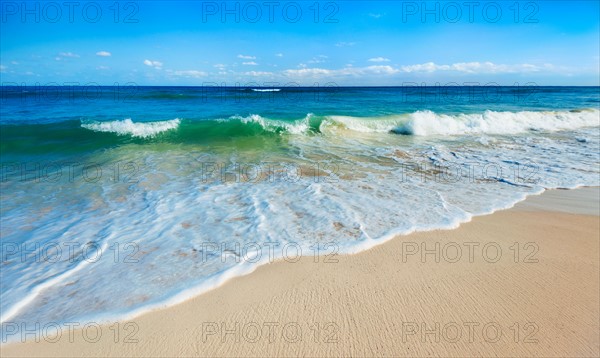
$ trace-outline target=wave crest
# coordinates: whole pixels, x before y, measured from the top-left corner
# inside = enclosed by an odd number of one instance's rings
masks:
[[[383,132],[420,136],[439,135],[497,134],[515,134],[527,132],[532,130],[541,131],[555,131],[573,129],[600,125],[600,111],[593,109],[572,111],[547,111],[537,112],[531,111],[509,112],[499,112],[488,110],[482,113],[470,114],[440,114],[427,110],[400,115],[373,117],[327,116],[320,127],[322,131],[338,127],[353,131],[370,133]]]
[[[482,113],[462,114],[441,114],[426,110],[403,114],[369,117],[360,117],[333,115],[329,116],[316,116],[309,112],[304,118],[293,120],[282,120],[264,117],[257,114],[246,116],[234,116],[227,118],[186,122],[186,126],[180,128],[182,135],[206,137],[207,136],[228,136],[274,134],[288,134],[301,135],[321,132],[325,135],[343,135],[340,130],[364,133],[392,133],[419,136],[460,135],[506,135],[524,133],[531,131],[545,131],[550,132],[596,126],[600,126],[600,111],[595,109],[567,111],[541,111],[499,112],[488,110]],[[172,120],[149,122],[134,122],[130,119],[102,122],[96,121],[82,122],[80,127],[97,132],[106,132],[142,138],[152,138],[161,133],[179,128],[181,120],[177,118]]]
[[[133,122],[129,117],[128,119],[103,122],[94,121],[82,123],[81,126],[86,129],[98,132],[105,132],[114,133],[118,135],[131,135],[132,137],[147,138],[155,137],[157,134],[177,128],[181,122],[179,118],[164,121],[146,122]]]
[[[264,131],[277,133],[282,132],[293,134],[302,134],[308,132],[310,128],[310,121],[314,114],[308,113],[303,119],[291,121],[278,120],[267,118],[254,114],[246,117],[234,116],[225,121],[237,120],[244,124],[254,123],[259,125]]]

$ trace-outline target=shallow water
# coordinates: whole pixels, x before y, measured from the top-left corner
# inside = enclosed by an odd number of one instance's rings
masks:
[[[599,88],[545,87],[528,91],[509,87],[495,88],[495,99],[464,97],[465,88],[445,89],[453,96],[440,96],[440,90],[396,88],[342,88],[327,90],[288,88],[263,92],[237,88],[219,89],[144,87],[126,101],[116,100],[109,88],[94,100],[83,96],[52,100],[18,87],[4,93],[1,115],[2,190],[1,225],[2,257],[1,322],[34,323],[99,321],[130,317],[149,309],[173,304],[278,257],[362,251],[400,233],[454,227],[477,216],[505,208],[545,189],[600,185],[600,135]]]

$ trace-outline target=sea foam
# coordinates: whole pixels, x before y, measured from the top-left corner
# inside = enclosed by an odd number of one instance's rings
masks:
[[[339,127],[358,132],[391,132],[401,134],[421,136],[438,135],[494,134],[516,134],[531,131],[546,131],[551,132],[570,129],[575,129],[600,125],[600,111],[593,109],[577,111],[539,111],[499,112],[488,110],[482,113],[452,115],[448,114],[440,114],[427,110],[404,114],[376,117],[327,116],[320,129],[325,131],[334,127]]]
[[[238,116],[233,116],[225,120],[220,121],[222,122],[233,121],[237,120],[245,124],[252,123],[259,124],[266,132],[274,132],[281,131],[292,134],[301,134],[307,132],[309,128],[311,118],[314,114],[308,113],[303,119],[292,121],[286,121],[266,118],[256,114],[252,114],[246,117]]]
[[[83,128],[99,132],[105,132],[114,133],[118,135],[130,135],[134,137],[147,138],[153,137],[160,133],[175,129],[179,126],[181,120],[177,118],[170,120],[150,122],[133,122],[129,117],[128,119],[103,122],[94,121],[84,122],[81,125]]]

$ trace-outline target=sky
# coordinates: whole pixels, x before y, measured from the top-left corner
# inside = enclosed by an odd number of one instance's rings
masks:
[[[306,86],[334,84],[342,86],[398,86],[414,83],[425,85],[466,85],[495,83],[501,85],[600,85],[600,1],[367,1],[147,1],[0,1],[0,72],[2,84],[95,84],[106,85],[133,83],[140,85],[283,85],[292,83]]]

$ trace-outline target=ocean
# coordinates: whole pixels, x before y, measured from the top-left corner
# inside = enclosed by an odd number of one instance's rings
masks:
[[[2,248],[0,321],[33,327],[66,322],[103,322],[130,318],[146,311],[175,304],[276,259],[296,260],[299,255],[325,260],[337,254],[360,252],[401,234],[438,229],[452,229],[476,216],[507,208],[546,189],[600,186],[600,87],[472,86],[337,87],[332,84],[308,87],[143,87],[125,84],[112,86],[75,86],[3,87],[0,110],[1,192],[0,233]]]

